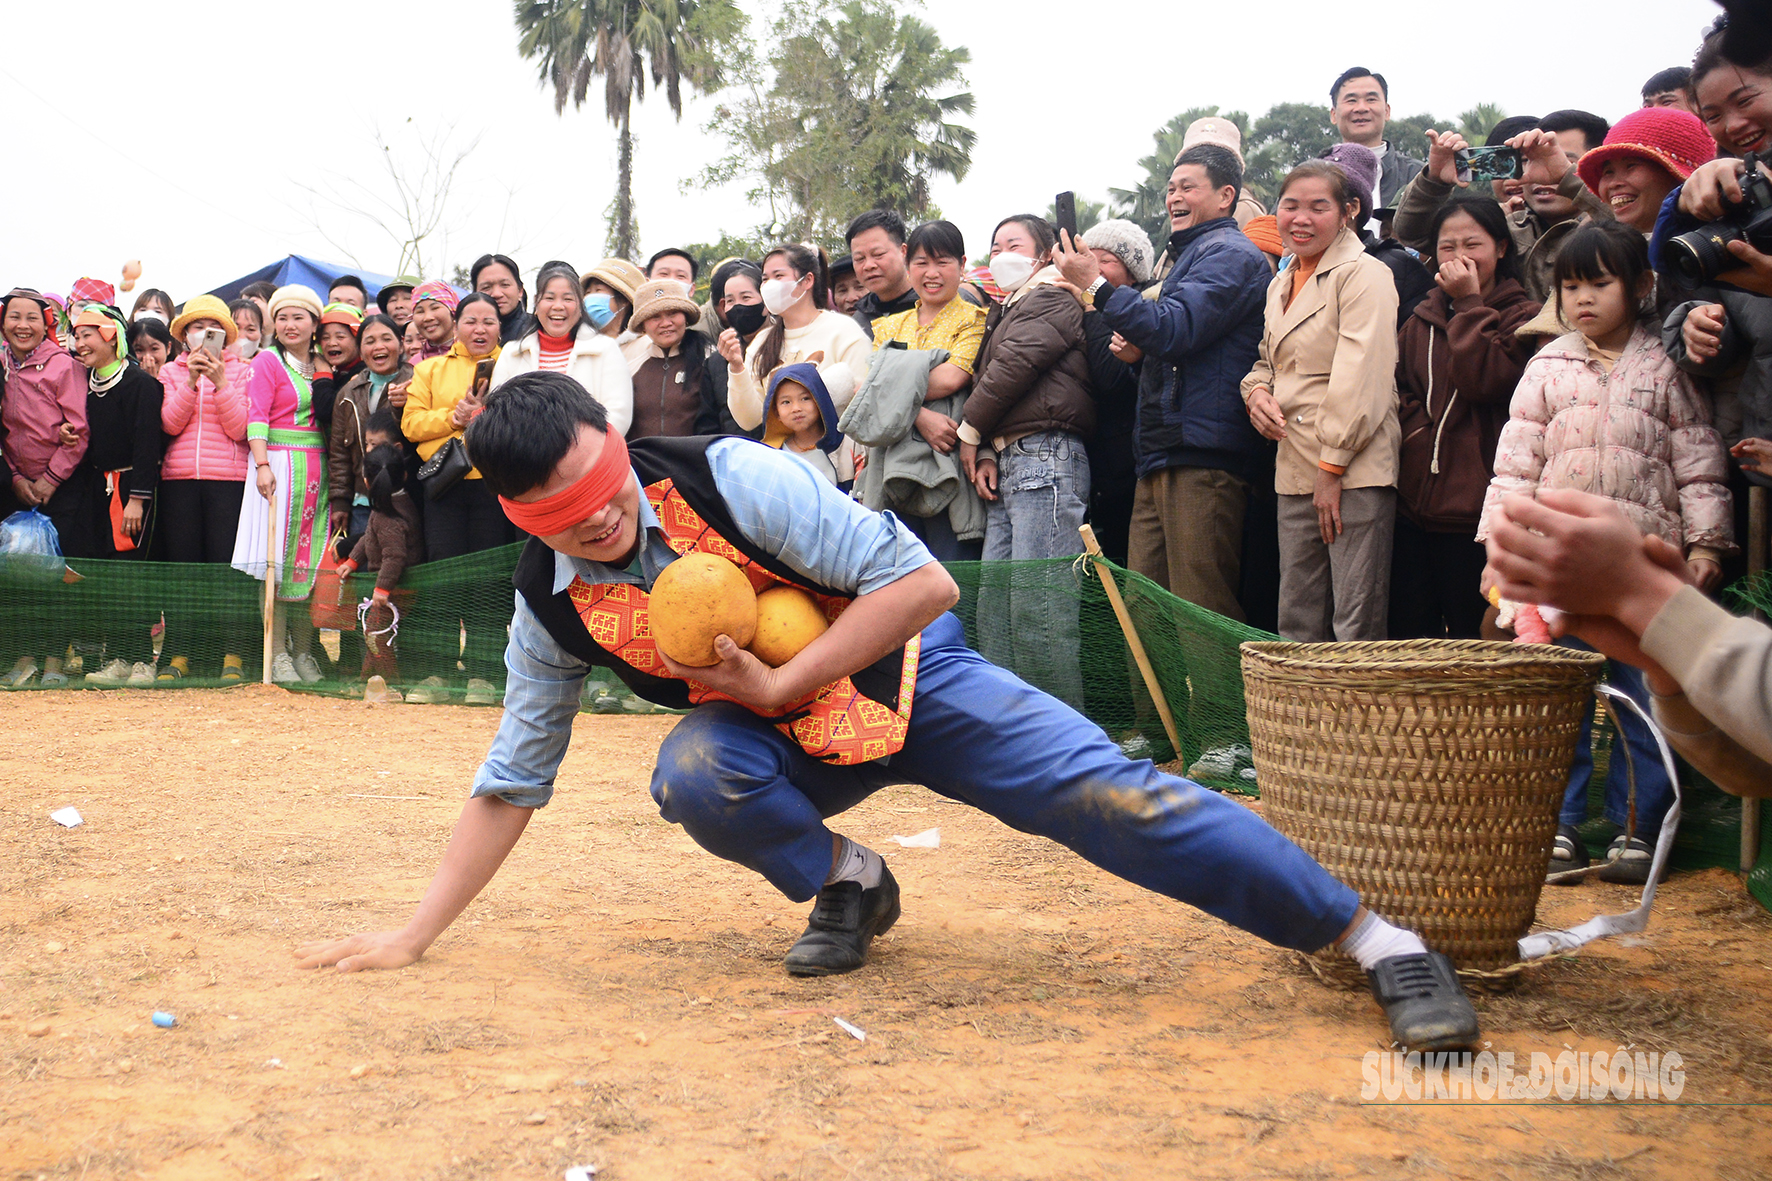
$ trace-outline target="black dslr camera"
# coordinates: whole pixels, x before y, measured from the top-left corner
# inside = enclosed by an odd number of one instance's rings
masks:
[[[1740,179],[1744,197],[1740,202],[1727,204],[1722,217],[1695,230],[1674,237],[1669,244],[1666,264],[1677,278],[1688,287],[1694,287],[1744,265],[1726,248],[1730,241],[1743,240],[1760,252],[1772,253],[1772,182],[1759,170],[1760,156],[1750,153],[1745,159],[1745,171]]]

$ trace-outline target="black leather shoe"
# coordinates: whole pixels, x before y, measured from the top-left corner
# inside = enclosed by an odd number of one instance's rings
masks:
[[[858,881],[845,881],[825,885],[819,892],[806,930],[786,955],[784,963],[790,974],[798,976],[820,976],[847,973],[863,966],[872,938],[890,929],[900,915],[900,889],[889,868],[883,867],[880,885],[865,890]]]
[[[1429,1051],[1474,1048],[1480,1036],[1478,1019],[1449,959],[1444,954],[1430,952],[1388,957],[1367,972],[1373,994],[1387,1014],[1394,1040],[1408,1050]]]

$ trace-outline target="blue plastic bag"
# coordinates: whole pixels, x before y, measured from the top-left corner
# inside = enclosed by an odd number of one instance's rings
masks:
[[[39,570],[46,574],[59,576],[65,568],[56,528],[49,517],[36,508],[13,513],[0,526],[0,557],[8,566]]]

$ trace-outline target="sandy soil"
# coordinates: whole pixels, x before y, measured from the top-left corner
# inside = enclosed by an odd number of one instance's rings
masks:
[[[539,816],[499,877],[419,965],[397,974],[309,973],[290,966],[298,941],[401,922],[422,891],[500,714],[483,708],[367,706],[256,689],[25,695],[0,706],[0,1155],[8,1178],[560,1178],[569,1165],[596,1164],[607,1178],[1544,1177],[1764,1177],[1772,1142],[1762,1102],[1772,1101],[1772,921],[1720,870],[1670,881],[1649,934],[1543,968],[1515,995],[1476,999],[1494,1050],[1678,1050],[1688,1063],[1684,1105],[1362,1105],[1360,1056],[1385,1042],[1382,1017],[1368,997],[1324,988],[1288,954],[1103,874],[1066,852],[913,787],[882,792],[842,820],[844,830],[887,852],[904,889],[905,916],[861,973],[824,981],[790,980],[778,965],[805,913],[659,820],[644,787],[668,718],[583,716],[555,804]],[[1627,889],[1597,884],[1548,892],[1539,917],[1560,926],[1631,902]],[[886,838],[940,826],[939,850],[901,850]],[[72,803],[87,823],[63,830],[47,814]],[[175,1029],[152,1025],[156,1009],[176,1014]],[[858,1042],[833,1017],[867,1031]]]

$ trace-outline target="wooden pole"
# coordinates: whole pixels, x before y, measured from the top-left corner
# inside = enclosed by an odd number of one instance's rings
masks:
[[[1769,541],[1768,508],[1772,495],[1767,488],[1757,485],[1749,485],[1747,565],[1750,576],[1765,570]],[[1747,873],[1753,868],[1759,858],[1762,815],[1761,799],[1743,798],[1741,807],[1740,858],[1740,872]]]
[[[1095,562],[1104,588],[1132,654],[1154,703],[1177,758],[1183,757],[1183,748],[1174,719],[1153,668],[1091,525],[1083,524],[1080,529],[1086,552]]]
[[[273,635],[276,606],[275,535],[276,514],[275,495],[273,490],[273,495],[267,499],[267,531],[266,554],[262,682],[267,685],[272,684],[273,646]]]

